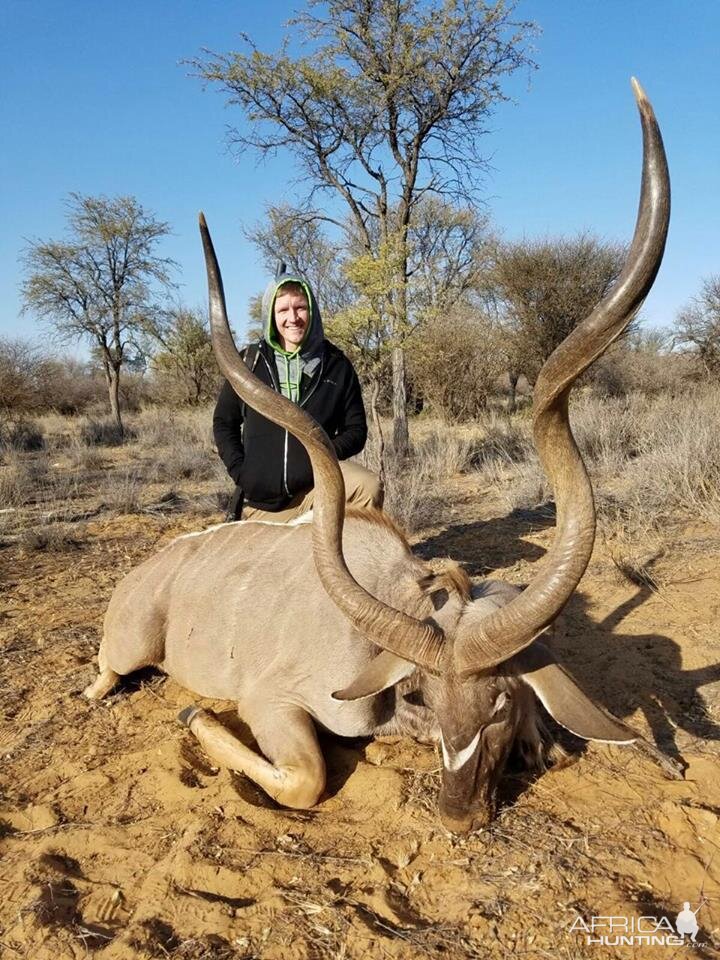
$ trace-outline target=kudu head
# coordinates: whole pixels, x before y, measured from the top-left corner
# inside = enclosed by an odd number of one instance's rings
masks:
[[[344,509],[343,481],[332,444],[320,426],[299,407],[262,384],[247,369],[237,353],[229,328],[219,267],[203,215],[200,222],[208,275],[212,338],[220,369],[242,399],[264,416],[290,431],[304,444],[312,463],[315,481],[313,546],[316,568],[326,591],[356,629],[383,650],[349,687],[332,695],[349,700],[374,695],[418,670],[424,701],[435,712],[442,734],[443,782],[439,800],[441,816],[449,828],[462,831],[487,822],[493,815],[495,789],[513,743],[535,710],[535,696],[559,723],[582,738],[624,743],[635,739],[635,733],[586,697],[538,638],[556,618],[579,583],[592,553],[595,533],[595,512],[591,486],[568,423],[568,396],[573,383],[625,329],[647,296],[662,260],[669,220],[670,186],[662,138],[651,106],[637,80],[632,81],[643,130],[643,170],[639,210],[633,240],[621,275],[609,293],[544,363],[534,390],[534,436],[540,459],[553,487],[557,513],[557,535],[541,569],[523,592],[514,593],[503,606],[489,603],[487,596],[458,606],[438,604],[433,615],[421,620],[386,605],[367,593],[350,575],[341,550]]]

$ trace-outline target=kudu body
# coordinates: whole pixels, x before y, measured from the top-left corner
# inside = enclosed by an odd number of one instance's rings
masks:
[[[344,737],[403,731],[442,742],[443,783],[439,800],[441,816],[450,829],[465,830],[492,817],[496,785],[514,741],[529,761],[541,765],[543,750],[536,696],[557,721],[582,738],[616,742],[633,742],[638,734],[587,699],[538,638],[562,609],[584,573],[594,543],[595,519],[591,487],[568,425],[567,404],[571,384],[625,329],[650,289],[663,255],[669,217],[669,181],[661,137],[650,105],[638,84],[633,81],[643,129],[643,174],[638,222],[625,267],[615,287],[547,361],[535,387],[534,424],[537,448],[555,491],[559,527],[550,553],[525,591],[490,582],[474,587],[457,566],[436,574],[412,554],[402,533],[383,514],[354,512],[345,517],[341,475],[328,437],[301,409],[259,383],[240,361],[229,330],[219,269],[203,216],[200,222],[208,272],[213,340],[220,368],[243,400],[299,438],[311,457],[315,479],[313,520],[286,525],[241,521],[179,538],[124,578],[111,599],[99,656],[100,676],[85,693],[92,698],[104,696],[123,674],[153,664],[199,695],[237,702],[240,716],[248,723],[263,755],[249,749],[202,709],[189,708],[180,715],[216,762],[245,773],[282,804],[303,808],[316,803],[325,786],[325,766],[316,735],[316,724]],[[404,697],[411,686],[418,696]]]

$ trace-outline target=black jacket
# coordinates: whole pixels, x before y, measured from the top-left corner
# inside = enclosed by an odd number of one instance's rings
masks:
[[[216,405],[213,420],[213,433],[220,457],[249,506],[273,512],[284,509],[295,496],[309,492],[313,485],[312,467],[304,448],[294,437],[244,404],[225,380]],[[325,339],[320,363],[311,377],[302,376],[299,405],[322,425],[333,442],[338,458],[344,460],[360,452],[364,447],[367,435],[367,426],[359,381],[351,363],[337,347]],[[263,340],[243,351],[247,364],[261,381],[279,391],[273,349]]]

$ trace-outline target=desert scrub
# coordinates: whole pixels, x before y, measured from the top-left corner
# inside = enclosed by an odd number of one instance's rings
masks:
[[[105,480],[101,492],[102,502],[106,509],[117,514],[131,514],[140,512],[142,492],[142,477],[140,471],[134,467],[124,467],[108,475]]]
[[[80,420],[78,428],[80,440],[87,445],[118,446],[133,439],[135,433],[127,423],[121,431],[115,420],[108,418],[101,418],[85,417]]]
[[[51,522],[38,527],[24,530],[20,537],[20,543],[23,549],[28,552],[41,551],[62,551],[80,546],[85,530],[82,525],[59,522]]]
[[[218,459],[214,452],[201,447],[185,446],[172,446],[162,450],[154,467],[154,475],[159,481],[177,482],[183,480],[193,480],[197,481],[211,479],[215,473],[215,466],[213,461]]]
[[[472,452],[471,463],[485,482],[492,483],[501,482],[507,478],[509,472],[515,474],[529,462],[531,475],[536,468],[537,459],[532,439],[531,422],[523,413],[511,416],[494,413],[489,413],[480,421],[481,435]]]
[[[34,455],[22,454],[15,450],[5,450],[0,465],[0,508],[17,508],[32,502],[45,500],[47,492],[53,486],[48,456],[44,453]]]
[[[94,446],[87,446],[75,439],[64,451],[67,462],[70,468],[81,474],[95,472],[102,469],[105,465],[106,459],[101,450]]]
[[[571,420],[576,438],[593,481],[600,521],[607,525],[649,529],[658,526],[672,516],[696,517],[715,523],[720,522],[720,386],[708,385],[698,392],[652,398],[639,395],[609,399],[585,395],[571,407]],[[549,498],[551,492],[535,453],[531,452],[522,462],[514,464],[512,471],[503,471],[507,482],[502,495],[509,508],[535,506]]]
[[[720,524],[720,390],[716,387],[674,398],[661,397],[647,419],[642,452],[627,468],[625,475],[629,489],[641,509],[662,519],[675,512]]]
[[[213,447],[212,428],[212,408],[208,406],[189,409],[172,409],[157,407],[146,408],[132,418],[132,426],[137,438],[137,442],[140,447],[154,450],[167,447],[180,448],[187,447],[212,451]]]
[[[452,477],[470,468],[474,449],[477,443],[476,428],[450,426],[440,423],[423,421],[411,424],[411,454],[407,461],[396,458],[389,444],[384,447],[383,461],[385,476],[385,509],[409,533],[440,522],[447,502],[447,481]],[[359,460],[370,469],[379,474],[380,466],[378,454],[379,448],[376,426],[370,425],[368,444]]]
[[[39,422],[25,418],[21,418],[6,421],[4,424],[0,423],[0,450],[16,451],[23,452],[39,451],[45,449],[45,440],[42,427]]]
[[[31,495],[32,484],[29,472],[24,464],[13,458],[0,463],[0,509],[7,510],[12,510],[24,505]]]

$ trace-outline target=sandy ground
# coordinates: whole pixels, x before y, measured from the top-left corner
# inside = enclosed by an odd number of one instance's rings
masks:
[[[707,526],[666,530],[666,551],[653,568],[658,590],[620,577],[602,541],[560,630],[555,645],[587,691],[687,764],[685,780],[672,782],[634,749],[590,745],[574,762],[531,781],[518,774],[505,778],[501,812],[491,828],[460,839],[444,831],[435,812],[440,763],[433,748],[399,740],[348,742],[324,739],[330,777],[327,794],[313,812],[285,812],[240,776],[213,768],[175,717],[194,698],[172,681],[152,672],[132,679],[103,703],[87,703],[77,694],[93,678],[104,610],[113,587],[126,571],[177,534],[207,525],[196,517],[133,516],[90,522],[80,543],[57,552],[28,551],[13,543],[0,550],[0,634],[1,638],[0,955],[37,960],[143,958],[383,958],[626,957],[720,956],[720,666],[720,534]],[[449,527],[429,532],[417,548],[424,555],[453,555],[475,576],[494,573],[522,583],[551,540],[551,527],[540,512],[501,516],[467,481],[458,486],[456,512]],[[652,916],[669,928],[686,899],[698,913],[700,929],[695,945],[600,946],[587,943],[577,918]],[[232,720],[232,704],[210,703],[223,719]]]

